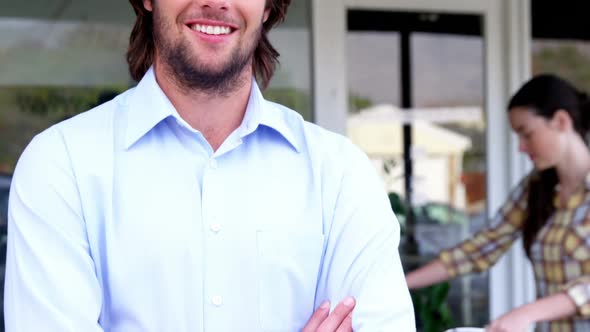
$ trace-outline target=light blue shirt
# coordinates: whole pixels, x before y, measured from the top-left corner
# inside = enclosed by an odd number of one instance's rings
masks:
[[[226,140],[215,152],[201,134],[182,120],[157,83],[151,68],[139,85],[107,103],[50,128],[35,137],[23,153],[15,171],[10,195],[8,248],[5,293],[6,331],[113,331],[128,332],[143,331],[299,331],[322,302],[329,299],[334,305],[349,294],[358,300],[353,317],[354,331],[415,331],[413,310],[398,254],[399,228],[380,180],[367,157],[346,139],[304,121],[296,112],[265,100],[254,83],[243,122]]]

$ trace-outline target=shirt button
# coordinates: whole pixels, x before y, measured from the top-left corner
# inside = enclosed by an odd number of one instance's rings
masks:
[[[213,296],[211,300],[212,304],[219,307],[220,306],[223,304],[223,299],[222,297],[217,295],[218,296]]]
[[[216,159],[212,158],[211,160],[210,158],[210,162],[209,164],[212,169],[216,169],[218,168],[218,164]]]
[[[215,233],[218,233],[221,229],[221,224],[217,223],[212,223],[210,226],[211,231]]]

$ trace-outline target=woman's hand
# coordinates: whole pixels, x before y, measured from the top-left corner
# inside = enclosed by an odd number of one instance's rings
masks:
[[[505,314],[490,323],[486,328],[486,332],[527,332],[530,325],[534,322],[530,319],[530,315],[526,311],[525,307],[520,307]]]
[[[560,292],[547,297],[541,298],[533,302],[526,304],[511,311],[491,322],[486,327],[486,332],[527,332],[530,325],[540,321],[550,321],[572,316],[576,313],[576,306],[572,299],[564,292]]]

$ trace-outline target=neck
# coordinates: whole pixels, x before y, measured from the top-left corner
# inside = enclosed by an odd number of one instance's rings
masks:
[[[559,164],[555,166],[559,178],[560,186],[567,189],[572,190],[578,187],[584,180],[587,175],[590,171],[590,152],[584,141],[579,137],[577,136],[570,139],[570,143],[568,148],[564,153]]]
[[[190,126],[201,133],[215,152],[231,133],[240,126],[246,110],[252,85],[252,73],[251,66],[247,66],[239,75],[236,88],[230,92],[221,94],[197,90],[188,90],[179,86],[173,78],[168,75],[161,65],[154,64],[155,77],[160,87],[169,99],[182,119],[186,121]]]

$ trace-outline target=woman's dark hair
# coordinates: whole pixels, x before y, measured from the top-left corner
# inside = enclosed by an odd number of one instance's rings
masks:
[[[136,21],[131,33],[127,55],[127,60],[130,73],[133,79],[138,81],[142,78],[153,63],[155,54],[155,46],[153,36],[153,18],[152,13],[144,8],[142,0],[129,0],[136,14]],[[279,53],[272,45],[268,37],[268,32],[276,25],[284,21],[291,0],[266,0],[266,8],[270,10],[268,18],[263,25],[259,43],[254,52],[253,65],[253,71],[260,84],[263,89],[267,87],[273,75],[278,62]]]
[[[586,141],[587,135],[590,130],[590,105],[588,97],[585,93],[579,91],[569,83],[555,75],[547,74],[541,74],[531,79],[522,86],[511,99],[508,104],[508,112],[518,107],[525,107],[537,115],[548,119],[552,118],[556,111],[563,110],[567,112],[571,118],[575,131]],[[558,177],[555,168],[550,168],[538,172],[537,176],[531,177],[528,188],[527,213],[523,228],[523,245],[527,255],[531,257],[531,247],[538,233],[555,211],[554,202],[555,188],[558,183]]]

